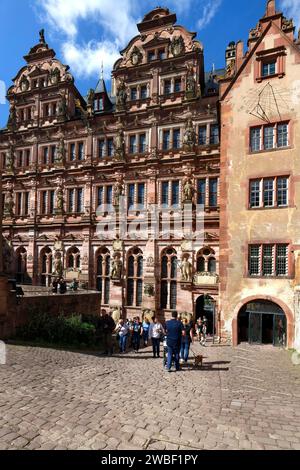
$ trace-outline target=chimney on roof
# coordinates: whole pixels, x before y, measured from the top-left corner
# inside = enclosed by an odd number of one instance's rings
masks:
[[[276,13],[276,9],[275,0],[268,0],[266,9],[266,13],[265,16],[267,17],[274,16]]]
[[[236,47],[236,58],[237,70],[239,69],[243,62],[244,58],[244,44],[241,40],[237,42]]]

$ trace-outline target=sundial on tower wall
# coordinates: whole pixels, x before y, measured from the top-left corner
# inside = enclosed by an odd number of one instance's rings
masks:
[[[267,123],[277,120],[281,121],[284,115],[294,111],[295,107],[300,104],[300,81],[295,81],[291,88],[283,88],[269,82],[263,84],[259,87],[251,88],[241,100],[241,105],[238,110],[240,112],[245,112],[250,115]]]

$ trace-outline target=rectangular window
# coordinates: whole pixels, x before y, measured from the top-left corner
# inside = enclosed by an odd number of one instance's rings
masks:
[[[284,177],[277,179],[277,205],[280,206],[287,206],[288,204],[288,178]]]
[[[17,193],[16,202],[17,202],[16,207],[16,215],[20,216],[22,212],[22,193]]]
[[[128,279],[127,282],[127,305],[129,306],[133,306],[134,300],[134,280],[132,279]]]
[[[252,153],[253,152],[260,151],[261,149],[261,128],[259,127],[257,128],[252,128],[250,132],[250,138],[251,142],[250,144]]]
[[[137,147],[136,143],[137,139],[136,140],[136,135],[131,135],[129,138],[129,151],[132,155],[133,154],[137,153]]]
[[[145,85],[141,86],[140,92],[140,96],[141,100],[144,100],[148,98],[148,94],[147,87],[148,86]]]
[[[136,286],[137,290],[136,295],[136,306],[138,307],[142,305],[143,293],[143,281],[141,280],[137,280],[137,284]]]
[[[78,160],[80,161],[84,160],[84,145],[81,141],[78,145]]]
[[[17,166],[21,168],[23,165],[23,151],[18,151],[17,156]]]
[[[277,147],[281,148],[283,147],[287,147],[288,145],[288,124],[284,123],[286,124],[278,124],[277,129]]]
[[[98,103],[98,109],[101,111],[105,110],[104,109],[104,101],[103,97],[100,97],[98,101],[99,105]]]
[[[146,151],[146,134],[140,134],[139,137],[139,152],[141,153],[145,153]]]
[[[24,193],[24,215],[29,215],[29,192],[25,192],[27,193]]]
[[[274,206],[274,180],[272,179],[264,179],[263,182],[263,191],[264,207],[270,207]]]
[[[253,276],[261,274],[260,273],[260,246],[258,245],[251,245],[249,251],[249,274]]]
[[[175,310],[177,305],[177,282],[175,281],[171,281],[170,286],[170,308],[173,310]]]
[[[206,201],[206,180],[204,179],[200,179],[199,181],[198,179],[197,190],[197,204],[200,205],[204,205],[205,207]]]
[[[111,186],[107,186],[106,189],[106,202],[108,205],[112,205],[112,201],[113,187]]]
[[[277,245],[276,248],[276,275],[279,276],[287,276],[288,274],[288,246],[286,245]]]
[[[211,145],[215,145],[219,144],[219,126],[216,124],[210,126],[210,143]]]
[[[135,184],[129,184],[128,187],[128,208],[129,210],[133,209],[135,202],[134,198],[135,194]]]
[[[97,207],[102,206],[104,204],[103,195],[103,188],[102,186],[97,188]]]
[[[169,182],[162,182],[162,191],[161,204],[166,207],[169,205]]]
[[[28,148],[25,152],[25,167],[29,167],[30,165],[30,153],[31,153],[29,149]]]
[[[144,183],[140,183],[139,185],[138,183],[138,204],[143,207],[144,207],[145,203],[145,185]]]
[[[163,131],[163,150],[169,150],[170,148],[170,130],[167,130]]]
[[[178,206],[179,204],[179,181],[172,181],[172,194],[171,205],[174,206]]]
[[[272,245],[263,245],[262,258],[262,272],[263,276],[271,276],[273,273],[273,252],[274,246]]]
[[[271,61],[273,62],[266,63],[262,63],[262,75],[263,77],[275,75],[276,73],[276,61]]]
[[[164,83],[164,94],[167,95],[171,94],[172,90],[172,85],[171,80],[165,80]]]
[[[55,210],[54,208],[55,198],[55,191],[53,190],[51,190],[49,194],[49,212],[50,214],[54,214]]]
[[[42,215],[46,215],[48,211],[47,204],[48,206],[48,196],[47,191],[42,191],[41,196],[41,213]]]
[[[135,87],[133,88],[131,88],[131,100],[133,101],[137,100],[137,88]]]
[[[108,140],[107,138],[107,155],[110,157],[114,155],[114,145],[113,138],[109,138]]]
[[[181,78],[177,79],[175,81],[174,89],[175,93],[177,93],[181,91]]]
[[[160,49],[162,50],[159,50],[158,54],[159,60],[163,60],[166,59],[166,54],[165,49]]]
[[[54,164],[56,159],[56,146],[51,146],[51,163]]]
[[[162,281],[161,284],[161,307],[162,309],[166,309],[168,305],[167,306],[168,300],[168,281]]]
[[[98,154],[99,158],[101,158],[105,157],[105,140],[99,140],[98,143]]]
[[[256,207],[260,207],[260,180],[255,180],[257,181],[251,181],[250,184],[250,207],[252,208]]]
[[[264,129],[264,149],[266,150],[275,148],[274,147],[274,126],[265,126]]]
[[[80,188],[78,189],[77,190],[77,204],[76,211],[77,213],[81,213],[84,212],[84,203],[83,194],[83,190],[84,189]]]
[[[265,245],[253,245],[249,247],[249,274],[253,276],[263,276],[267,277],[274,276],[288,276],[288,245],[284,244],[273,245],[271,244],[267,244]]]
[[[75,161],[76,159],[76,147],[75,143],[72,143],[70,146],[70,161]]]
[[[207,141],[207,127],[205,126],[200,126],[199,129],[199,145],[206,145]]]
[[[49,148],[47,147],[46,146],[43,150],[43,164],[46,165],[49,163]]]
[[[148,61],[150,62],[155,60],[156,58],[156,56],[155,51],[149,51],[148,54]]]
[[[212,207],[217,207],[218,203],[218,179],[216,178],[214,178],[209,180],[209,206]]]
[[[71,189],[69,190],[68,207],[68,212],[70,213],[74,213],[75,211],[75,189]]]
[[[180,147],[180,129],[174,129],[173,132],[173,149],[179,149]]]
[[[105,278],[104,285],[104,304],[107,305],[109,304],[110,298],[110,278]]]

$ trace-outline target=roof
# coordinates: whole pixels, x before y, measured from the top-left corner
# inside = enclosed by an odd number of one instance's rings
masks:
[[[98,82],[95,90],[95,94],[106,93],[107,95],[107,91],[104,79],[101,78]]]

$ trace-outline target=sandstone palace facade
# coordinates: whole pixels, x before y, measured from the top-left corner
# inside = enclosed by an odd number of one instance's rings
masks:
[[[58,60],[41,30],[39,43],[25,56],[26,65],[18,72],[8,93],[10,112],[7,127],[0,132],[0,157],[3,195],[3,263],[5,272],[20,282],[49,287],[54,277],[64,275],[69,281],[76,277],[83,285],[100,292],[102,309],[117,310],[125,317],[152,315],[154,311],[163,318],[168,318],[173,310],[198,318],[207,316],[210,334],[234,342],[267,343],[292,347],[299,341],[299,324],[300,240],[299,236],[300,168],[298,159],[300,102],[300,41],[295,40],[293,22],[276,11],[275,1],[267,1],[266,13],[250,33],[247,52],[241,42],[228,44],[224,69],[205,73],[203,47],[193,33],[178,25],[176,15],[164,8],[157,8],[147,14],[138,26],[139,35],[132,39],[113,68],[111,90],[108,94],[103,77],[84,98],[77,89],[69,69]]]

